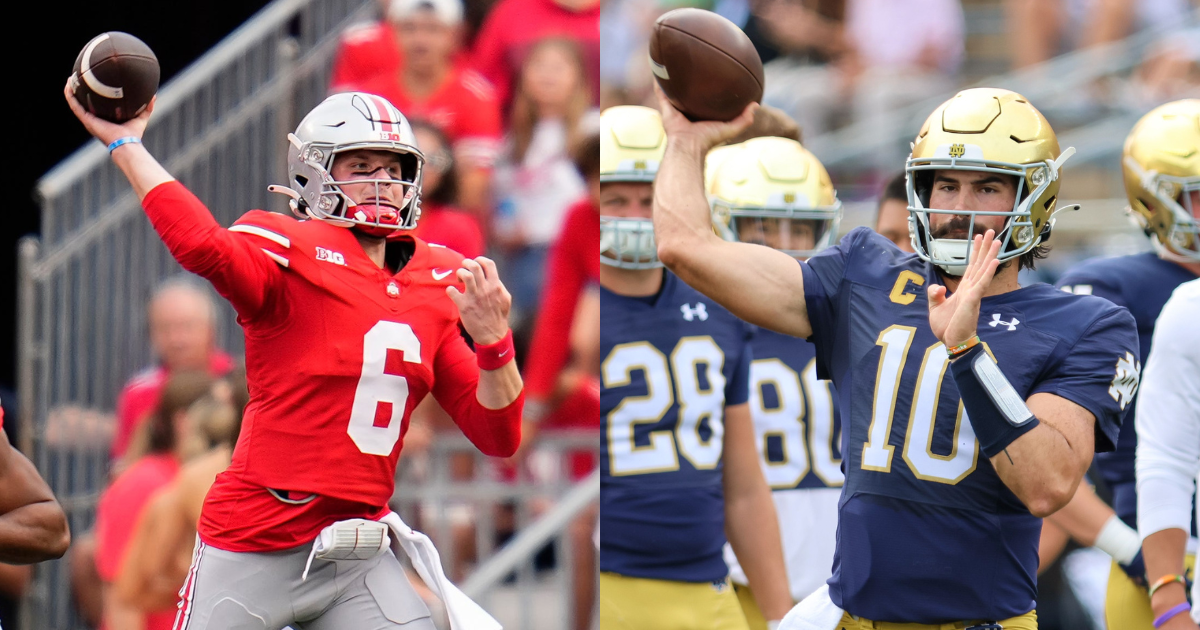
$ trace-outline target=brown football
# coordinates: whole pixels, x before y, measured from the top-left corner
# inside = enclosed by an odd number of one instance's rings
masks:
[[[72,91],[83,107],[96,116],[117,123],[125,122],[141,113],[158,90],[160,75],[160,68],[156,57],[149,47],[138,38],[123,32],[111,31],[95,37],[85,46],[76,59],[71,77]]]
[[[715,13],[695,8],[682,8],[667,12],[657,20],[651,35],[649,51],[652,72],[672,105],[692,121],[707,120],[728,121],[738,116],[750,102],[762,102],[764,77],[761,59],[747,35],[731,21]]]

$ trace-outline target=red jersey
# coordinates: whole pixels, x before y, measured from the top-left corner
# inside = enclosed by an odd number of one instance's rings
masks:
[[[486,249],[483,234],[478,222],[474,217],[464,212],[448,207],[422,203],[422,212],[416,229],[412,234],[430,244],[439,244],[458,252],[469,258],[475,258],[484,254]]]
[[[512,84],[517,77],[532,46],[545,37],[566,37],[574,40],[581,46],[594,101],[598,104],[599,92],[600,35],[599,30],[600,3],[589,9],[577,12],[564,8],[552,0],[500,0],[491,10],[476,40],[472,56],[472,64],[496,89],[499,102],[506,107],[515,88]]]
[[[401,83],[400,72],[377,75],[363,83],[362,91],[382,96],[389,101],[409,119],[424,120],[439,128],[451,142],[456,158],[475,166],[490,167],[495,161],[503,137],[500,109],[493,86],[476,71],[453,67],[441,85],[430,95],[420,100],[411,98]]]
[[[599,212],[589,198],[579,201],[569,209],[558,238],[550,250],[546,264],[547,274],[544,291],[524,375],[528,396],[545,399],[554,392],[559,374],[566,364],[570,353],[570,332],[580,294],[588,283],[599,281]]]
[[[330,94],[345,91],[361,91],[366,82],[379,75],[396,76],[403,64],[403,52],[397,42],[395,34],[390,24],[385,21],[359,24],[350,27],[342,34],[335,56],[330,83]]]
[[[412,409],[430,392],[483,453],[507,458],[518,447],[522,397],[501,410],[487,410],[475,399],[479,373],[474,355],[460,333],[457,309],[446,294],[446,286],[459,285],[455,273],[464,257],[451,250],[413,239],[413,256],[396,275],[375,265],[349,230],[320,221],[299,221],[289,216],[257,210],[248,212],[227,230],[220,228],[202,203],[176,181],[152,189],[142,202],[157,232],[183,267],[208,279],[233,305],[245,332],[246,366],[250,398],[230,467],[218,476],[206,498],[198,533],[207,544],[233,551],[277,550],[282,529],[291,537],[310,542],[320,529],[339,518],[293,519],[287,510],[329,506],[328,514],[345,518],[345,505],[354,504],[359,517],[370,518],[385,508],[393,493],[395,470]],[[280,501],[282,512],[254,508],[254,501],[270,496],[264,489],[318,496],[322,500],[296,506]],[[216,517],[218,511],[240,529],[235,541]]]
[[[170,376],[165,367],[160,365],[144,370],[130,379],[119,395],[116,412],[117,420],[116,434],[111,448],[111,458],[115,460],[123,456],[136,429],[149,413],[157,407],[162,390]],[[215,377],[225,376],[234,368],[234,360],[223,351],[215,350],[210,356],[208,372]]]

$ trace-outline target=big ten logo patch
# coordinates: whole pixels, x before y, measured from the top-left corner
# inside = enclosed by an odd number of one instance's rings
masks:
[[[317,260],[330,262],[339,265],[346,265],[343,254],[317,246],[316,249],[316,256]]]

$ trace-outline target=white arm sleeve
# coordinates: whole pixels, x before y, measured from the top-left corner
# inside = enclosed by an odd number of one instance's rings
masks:
[[[1135,420],[1138,442],[1136,460],[1138,526],[1141,539],[1164,529],[1178,528],[1190,533],[1193,495],[1200,470],[1200,279],[1178,286],[1157,320],[1150,355],[1144,367]]]

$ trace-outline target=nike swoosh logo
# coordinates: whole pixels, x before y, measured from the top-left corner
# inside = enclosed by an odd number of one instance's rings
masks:
[[[432,275],[435,280],[441,280],[450,274],[451,274],[453,270],[448,270],[440,273],[436,270],[432,270]]]
[[[508,352],[508,350],[502,352],[497,355],[498,357],[502,357],[506,355]]]

